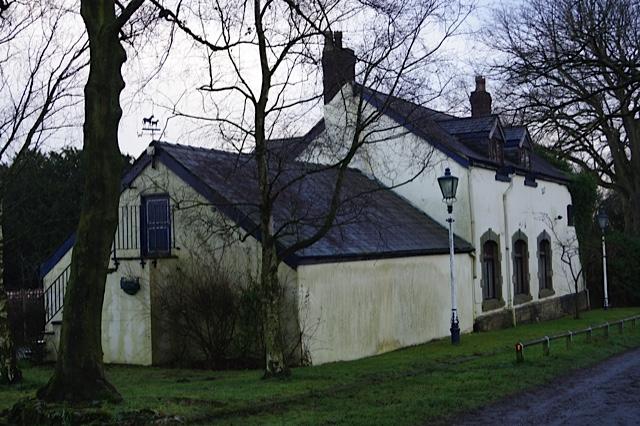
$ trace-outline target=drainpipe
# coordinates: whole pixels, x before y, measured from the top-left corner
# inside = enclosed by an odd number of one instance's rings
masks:
[[[467,172],[467,182],[468,200],[470,216],[470,225],[471,241],[472,245],[475,244],[475,218],[472,199],[472,180],[470,176],[472,171],[470,167]],[[472,275],[473,283],[472,287],[473,313],[474,322],[477,316],[476,300],[477,302],[476,285],[477,271],[476,262],[477,260],[475,251],[471,253],[471,255],[473,260],[472,265]]]
[[[516,327],[516,317],[513,296],[513,292],[511,274],[510,238],[507,208],[507,196],[513,187],[513,180],[511,179],[508,187],[502,195],[503,207],[503,214],[505,238],[506,269],[507,273],[506,281],[508,293],[508,308],[511,308],[513,326]]]

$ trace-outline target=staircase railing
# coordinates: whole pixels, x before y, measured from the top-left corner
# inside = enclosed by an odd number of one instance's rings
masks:
[[[68,265],[45,291],[44,293],[45,313],[45,324],[47,324],[60,312],[63,307],[66,286],[68,282],[70,273],[70,265]]]

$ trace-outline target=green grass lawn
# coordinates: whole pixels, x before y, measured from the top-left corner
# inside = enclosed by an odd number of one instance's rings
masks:
[[[454,347],[445,339],[361,360],[294,369],[292,377],[285,380],[261,380],[261,371],[210,371],[140,367],[112,366],[107,368],[108,377],[125,398],[122,404],[102,407],[115,414],[146,408],[168,415],[179,415],[189,422],[244,424],[286,423],[305,424],[375,424],[422,423],[426,421],[441,420],[548,381],[571,370],[593,364],[612,355],[640,345],[640,322],[637,329],[626,328],[623,336],[612,326],[609,340],[602,338],[602,332],[594,332],[593,343],[586,343],[584,336],[575,337],[573,347],[567,351],[563,340],[551,342],[551,356],[544,357],[540,346],[527,349],[525,364],[516,364],[513,349],[515,342],[582,328],[638,314],[640,309],[615,309],[586,312],[579,321],[569,318],[492,332],[463,335],[461,346]],[[0,388],[0,411],[9,408],[19,399],[32,396],[37,388],[46,382],[51,373],[51,367],[31,367],[24,370],[25,382],[12,388]]]

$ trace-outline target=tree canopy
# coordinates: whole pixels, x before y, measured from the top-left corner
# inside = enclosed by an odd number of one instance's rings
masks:
[[[515,8],[504,9],[497,14],[495,23],[488,32],[490,43],[503,55],[496,55],[495,70],[502,75],[505,85],[503,92],[507,111],[516,114],[536,128],[542,137],[564,157],[585,171],[591,171],[598,179],[599,184],[616,192],[622,200],[627,231],[640,235],[640,66],[640,5],[637,0],[533,0]]]

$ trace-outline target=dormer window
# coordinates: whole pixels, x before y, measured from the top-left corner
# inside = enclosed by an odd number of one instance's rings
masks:
[[[501,164],[504,162],[504,151],[503,142],[499,139],[495,138],[491,138],[489,142],[489,155],[492,160],[497,162]]]
[[[524,147],[520,147],[522,148],[519,148],[519,163],[523,168],[530,169],[531,167],[530,150]]]

